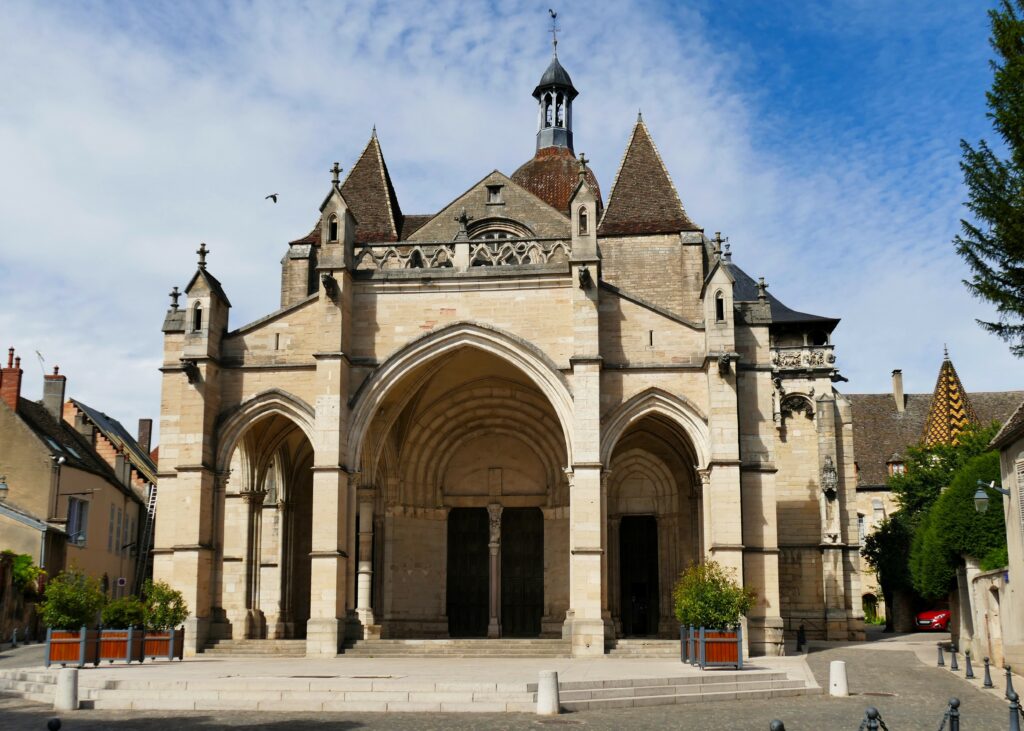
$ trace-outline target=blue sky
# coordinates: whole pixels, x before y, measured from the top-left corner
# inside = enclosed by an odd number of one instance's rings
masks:
[[[536,112],[530,92],[548,61],[547,2],[229,3],[25,3],[13,1],[0,18],[0,68],[6,69],[0,121],[0,340],[25,354],[27,396],[39,395],[41,376],[34,350],[69,374],[69,393],[133,425],[138,416],[158,416],[161,323],[170,287],[188,282],[201,239],[212,248],[210,263],[234,303],[233,328],[276,308],[280,257],[287,241],[309,231],[328,183],[331,162],[350,167],[376,125],[404,212],[433,212],[495,167],[509,174],[533,153]],[[970,298],[959,282],[968,274],[949,244],[963,212],[958,140],[991,137],[983,101],[990,79],[986,2],[854,1],[790,3],[693,1],[676,3],[580,2],[560,6],[560,56],[581,93],[574,108],[576,151],[586,151],[606,196],[639,107],[694,221],[730,237],[736,261],[791,307],[843,318],[834,338],[847,392],[887,391],[892,368],[902,368],[909,391],[931,391],[945,342],[969,391],[1021,388],[1020,363],[973,322],[993,312]],[[276,207],[262,200],[271,191],[282,195]]]

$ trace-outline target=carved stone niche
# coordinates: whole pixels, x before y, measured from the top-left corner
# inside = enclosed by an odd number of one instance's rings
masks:
[[[804,413],[809,419],[813,419],[815,413],[813,405],[809,398],[800,394],[788,394],[783,397],[780,406],[780,412],[783,418],[799,413]]]

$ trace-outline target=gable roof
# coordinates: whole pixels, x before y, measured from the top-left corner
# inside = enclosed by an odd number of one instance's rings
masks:
[[[767,296],[771,311],[772,324],[818,324],[830,331],[836,327],[841,320],[832,318],[795,311],[782,303],[769,291]],[[727,268],[733,275],[735,281],[733,293],[734,301],[756,301],[758,297],[757,283],[745,272],[730,261],[726,263]]]
[[[598,235],[622,235],[668,233],[684,231],[700,231],[699,227],[690,220],[684,209],[676,189],[643,120],[639,118],[633,129],[613,185],[606,208],[598,229]]]
[[[394,188],[385,163],[375,129],[367,145],[341,185],[341,192],[356,221],[355,238],[356,243],[398,241],[402,215]]]
[[[88,417],[103,434],[116,446],[126,451],[133,466],[148,482],[156,484],[156,466],[151,458],[119,421],[98,410],[94,409],[75,399],[70,399],[73,404]]]
[[[971,424],[978,424],[979,420],[970,399],[963,386],[947,352],[941,365],[922,437],[922,441],[926,447],[938,444],[957,444],[961,433]]]

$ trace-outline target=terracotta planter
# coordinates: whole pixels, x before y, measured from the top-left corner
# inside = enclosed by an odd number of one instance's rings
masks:
[[[153,659],[182,660],[184,645],[184,628],[165,630],[146,630],[144,641],[144,656]]]
[[[718,629],[701,627],[696,630],[696,639],[695,646],[696,656],[695,661],[702,669],[711,666],[734,666],[738,669],[742,669],[743,663],[742,640],[742,628],[738,626],[731,629]]]
[[[51,628],[47,630],[47,638],[46,667],[53,665],[84,667],[88,662],[98,666],[99,660],[99,630],[87,630],[84,626],[79,630],[64,630]]]
[[[133,661],[143,662],[143,630],[128,629],[104,629],[100,631],[99,646],[99,660],[105,660],[111,663],[118,661],[129,663]]]

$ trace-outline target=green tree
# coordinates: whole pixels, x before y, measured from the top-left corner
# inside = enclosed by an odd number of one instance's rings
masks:
[[[181,592],[173,589],[169,584],[159,581],[146,580],[143,589],[143,600],[146,629],[163,630],[175,628],[182,624],[189,614],[187,605]]]
[[[106,599],[98,579],[89,576],[77,569],[70,569],[62,572],[48,582],[40,609],[43,620],[47,626],[56,629],[76,630],[83,626],[94,626],[98,614]]]
[[[975,147],[963,140],[961,167],[968,192],[967,207],[976,221],[961,220],[962,233],[953,240],[957,251],[973,271],[971,279],[963,281],[973,295],[994,304],[998,315],[997,322],[978,321],[984,328],[1008,342],[1014,355],[1024,358],[1024,16],[1024,0],[1001,0],[998,7],[989,11],[991,27],[990,43],[997,57],[990,62],[995,76],[987,95],[988,116],[996,133],[1006,147],[1003,158],[982,139]]]
[[[883,521],[875,531],[866,537],[861,553],[876,574],[887,609],[886,614],[886,632],[893,632],[893,621],[896,591],[911,589],[911,578],[907,558],[909,554],[913,532],[907,524],[904,513],[898,512]]]
[[[1000,469],[998,453],[991,451],[973,458],[957,472],[949,487],[939,496],[916,530],[911,551],[911,572],[915,589],[923,596],[934,599],[945,596],[955,588],[957,571],[962,564],[964,556],[974,557],[986,564],[999,561],[1005,551],[1006,543],[1004,516],[1000,505],[981,514],[976,511],[973,500],[979,479],[986,482],[999,479]]]

